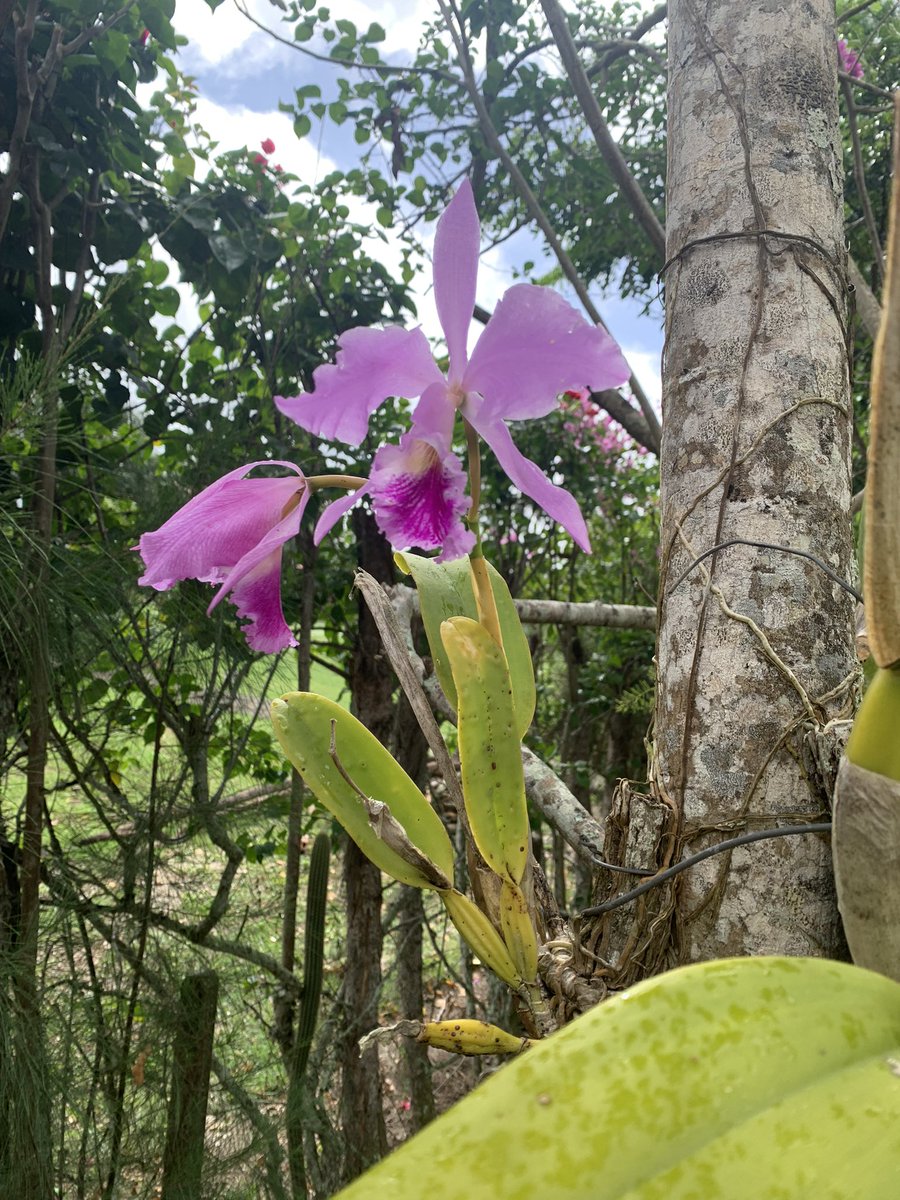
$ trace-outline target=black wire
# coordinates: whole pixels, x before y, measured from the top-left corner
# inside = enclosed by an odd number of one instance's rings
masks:
[[[686,570],[668,590],[670,596],[702,560],[716,552],[737,545],[745,545],[758,548],[773,550],[802,557],[814,563],[834,582],[856,599],[859,604],[863,602],[862,595],[821,560],[809,552],[797,548],[782,546],[770,543],[739,538],[733,538],[710,548],[697,556]]]
[[[632,890],[597,906],[583,910],[580,914],[581,918],[598,916],[628,904],[649,890],[666,882],[683,871],[712,856],[754,842],[777,837],[831,832],[832,822],[821,822],[787,826],[751,832],[709,847],[657,874],[651,879]]]

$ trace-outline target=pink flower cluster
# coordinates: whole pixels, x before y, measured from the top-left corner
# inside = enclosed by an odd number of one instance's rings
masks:
[[[855,79],[863,79],[863,71],[859,56],[851,50],[844,39],[838,39],[837,44],[837,50],[840,70]]]
[[[577,449],[599,450],[607,456],[617,456],[633,448],[631,440],[622,428],[592,400],[588,389],[566,391],[563,395],[561,409],[566,418],[563,429],[572,436]]]
[[[437,225],[433,258],[434,299],[448,349],[448,371],[442,370],[421,327],[354,327],[341,334],[335,362],[315,369],[312,390],[292,397],[275,396],[275,404],[289,418],[317,437],[360,447],[367,437],[371,416],[392,395],[416,401],[410,426],[397,443],[384,443],[374,455],[369,479],[351,481],[346,495],[330,503],[320,515],[313,538],[317,544],[348,510],[368,494],[380,529],[395,547],[441,551],[437,562],[461,557],[473,549],[476,539],[466,520],[471,504],[466,470],[453,449],[459,416],[488,445],[513,485],[570,533],[581,549],[590,552],[589,530],[576,500],[516,447],[508,423],[544,417],[556,409],[560,394],[575,402],[569,421],[576,435],[610,453],[626,446],[623,434],[610,425],[590,399],[590,391],[621,385],[630,373],[618,346],[603,328],[591,325],[567,301],[546,288],[520,283],[507,290],[470,354],[468,335],[476,298],[480,229],[471,183],[464,179]],[[273,462],[289,473],[278,477],[251,476],[261,462],[241,466],[207,487],[158,529],[142,535],[138,548],[147,568],[138,582],[164,592],[180,580],[195,579],[218,586],[210,610],[228,595],[247,625],[243,628],[252,649],[272,653],[297,644],[282,610],[280,590],[282,549],[297,533],[312,491],[323,485],[289,461]],[[276,149],[270,138],[260,144],[268,156]],[[269,160],[258,154],[255,161],[265,168]],[[517,540],[511,529],[505,542]]]
[[[261,167],[265,169],[270,165],[268,156],[272,155],[276,149],[274,141],[270,138],[267,138],[261,142],[262,154],[256,153],[253,158],[253,164]],[[284,168],[279,164],[271,168],[275,174],[281,174]]]

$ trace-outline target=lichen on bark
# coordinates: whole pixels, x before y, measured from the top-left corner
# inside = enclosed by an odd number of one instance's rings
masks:
[[[776,551],[734,545],[707,558],[675,586],[699,554],[733,537],[811,551],[845,579],[852,575],[847,293],[833,4],[825,0],[673,0],[669,7],[669,155],[667,189],[666,338],[663,367],[662,530],[658,694],[651,787],[669,805],[677,858],[746,829],[828,815],[827,790],[808,771],[801,751],[805,735],[852,709],[857,681],[853,644],[853,602],[813,563]],[[670,958],[694,959],[733,954],[840,954],[843,948],[826,839],[810,835],[747,847],[684,873],[676,889]]]

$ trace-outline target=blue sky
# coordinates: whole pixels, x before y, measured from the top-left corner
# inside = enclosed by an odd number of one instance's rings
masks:
[[[273,160],[311,184],[337,166],[346,170],[356,163],[358,152],[351,125],[315,124],[308,138],[296,138],[290,117],[278,111],[279,100],[292,101],[297,87],[311,82],[320,86],[324,100],[336,97],[337,69],[281,44],[255,27],[231,0],[227,0],[213,13],[203,0],[176,0],[175,28],[190,40],[179,56],[181,68],[196,78],[199,98],[197,120],[227,151],[245,146],[255,150],[268,137],[277,145]],[[605,321],[621,345],[632,368],[651,397],[658,402],[662,314],[659,305],[646,317],[639,302],[597,292],[595,298]],[[377,20],[388,36],[379,48],[387,57],[401,62],[419,42],[423,25],[437,14],[433,0],[339,0],[331,6],[332,16],[352,20],[360,30]],[[541,260],[543,244],[527,229],[483,255],[479,277],[478,302],[490,310],[513,279],[515,268],[528,260]],[[430,280],[427,268],[415,289],[421,321],[428,335],[439,336],[431,301],[426,295]],[[247,0],[246,9],[263,24],[275,28],[279,11],[265,0]],[[389,266],[400,258],[398,250],[389,243],[377,245],[377,254]],[[374,212],[361,203],[353,219],[374,225]],[[422,229],[422,242],[427,252],[434,227]]]

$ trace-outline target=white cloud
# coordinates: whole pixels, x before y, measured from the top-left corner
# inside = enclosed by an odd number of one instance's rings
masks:
[[[296,54],[261,31],[241,11],[235,0],[227,0],[213,12],[204,0],[177,0],[174,21],[176,30],[189,39],[189,54],[206,66],[216,65],[231,77],[249,77],[263,70],[273,55]],[[331,8],[331,17],[352,21],[363,34],[374,21],[385,30],[385,40],[377,44],[382,56],[400,52],[410,53],[418,44],[424,23],[435,17],[436,9],[433,0],[341,0]],[[290,40],[292,27],[268,0],[242,0],[242,6],[261,25]],[[310,47],[327,54],[328,44],[313,42]]]
[[[629,366],[658,412],[661,402],[660,356],[657,352],[644,349],[637,346],[622,344],[622,351]]]
[[[242,106],[225,107],[200,95],[197,102],[196,120],[218,144],[218,152],[247,148],[252,153],[261,152],[261,142],[269,137],[275,144],[275,150],[271,158],[272,165],[279,164],[288,172],[296,175],[304,182],[312,185],[336,168],[334,161],[322,152],[316,141],[309,137],[298,139],[294,132],[292,119],[288,114],[277,111],[261,113]]]
[[[177,0],[173,22],[177,32],[188,38],[190,51],[208,65],[220,64],[239,53],[256,31],[255,27],[232,1],[226,2],[213,11],[204,0]],[[273,7],[265,0],[246,0],[247,11],[264,24],[272,21]]]

